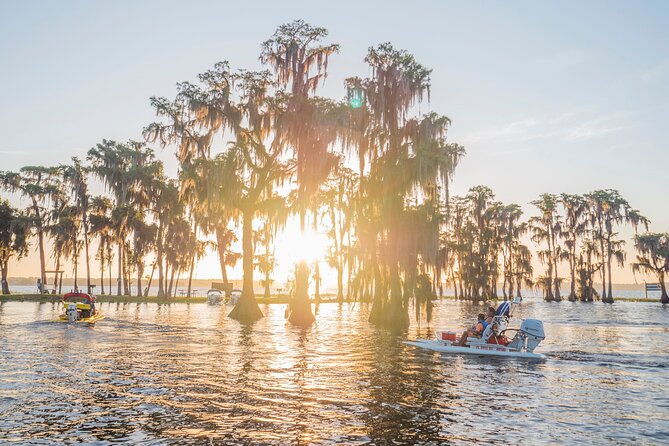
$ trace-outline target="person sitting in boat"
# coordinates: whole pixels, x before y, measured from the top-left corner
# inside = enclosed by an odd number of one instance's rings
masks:
[[[487,310],[487,313],[485,321],[488,325],[493,323],[493,321],[496,311],[494,307],[489,306]]]
[[[462,335],[457,345],[461,346],[465,346],[467,341],[467,337],[473,337],[480,338],[488,325],[486,321],[486,315],[482,313],[479,313],[477,322],[470,330],[466,330]]]

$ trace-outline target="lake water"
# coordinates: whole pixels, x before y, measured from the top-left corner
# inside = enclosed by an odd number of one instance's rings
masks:
[[[477,441],[490,444],[669,444],[669,308],[647,303],[586,304],[566,302],[555,304],[526,300],[514,313],[512,324],[527,316],[544,320],[547,338],[536,350],[548,355],[547,361],[533,362],[465,356],[449,356],[407,347],[402,340],[433,336],[435,330],[468,326],[481,308],[450,300],[437,303],[432,324],[413,322],[407,334],[395,336],[367,324],[368,306],[323,304],[317,309],[317,323],[309,329],[296,328],[285,322],[283,305],[260,306],[267,317],[247,327],[225,317],[231,308],[198,304],[100,304],[107,319],[90,328],[51,322],[61,310],[58,304],[26,302],[0,302],[0,443],[37,444],[84,442],[95,444],[274,444],[278,445],[335,444],[470,444]]]

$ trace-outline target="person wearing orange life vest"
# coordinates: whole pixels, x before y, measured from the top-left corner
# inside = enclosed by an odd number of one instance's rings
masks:
[[[483,333],[488,325],[486,321],[486,315],[482,313],[479,313],[477,322],[470,330],[466,330],[462,335],[457,345],[461,346],[465,346],[467,341],[467,337],[475,337],[480,338]]]

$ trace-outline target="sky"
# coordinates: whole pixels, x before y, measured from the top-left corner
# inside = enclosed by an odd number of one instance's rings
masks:
[[[420,112],[434,111],[452,118],[449,140],[466,146],[467,154],[455,174],[452,193],[463,194],[473,185],[490,185],[499,200],[521,204],[529,215],[534,212],[530,202],[544,192],[584,193],[599,188],[615,188],[651,220],[651,231],[669,231],[669,209],[664,198],[669,188],[669,144],[664,134],[669,118],[669,2],[663,1],[365,1],[307,2],[146,1],[2,1],[0,10],[0,170],[15,170],[26,165],[55,165],[84,154],[102,139],[140,139],[142,128],[156,119],[148,101],[151,96],[173,97],[177,81],[191,80],[220,60],[228,60],[233,68],[259,69],[259,45],[281,24],[299,18],[330,30],[329,40],[341,44],[341,52],[331,58],[328,79],[320,94],[338,99],[344,96],[343,79],[352,75],[365,76],[370,74],[363,60],[368,47],[385,41],[413,53],[418,61],[433,70],[430,102],[420,105]],[[11,266],[10,276],[37,276],[37,255]],[[202,278],[217,275],[217,260],[210,256],[197,273]],[[171,176],[177,172],[172,149],[158,152]],[[630,267],[616,272],[615,282],[634,282]],[[629,239],[633,232],[626,228],[621,234]]]

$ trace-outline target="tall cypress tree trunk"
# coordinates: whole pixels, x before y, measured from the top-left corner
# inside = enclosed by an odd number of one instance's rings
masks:
[[[219,255],[219,259],[223,283],[227,285],[228,283],[227,268],[225,260],[226,260],[226,256],[225,235],[226,228],[219,226],[217,226],[215,231],[216,235],[217,243],[217,250]]]
[[[58,288],[58,275],[60,275],[56,272],[55,274],[54,272],[54,289]],[[60,255],[57,255],[56,258],[56,265],[55,270],[58,271],[59,271],[60,265]]]
[[[153,262],[151,273],[148,280],[147,286],[144,292],[144,297],[148,296],[149,292],[151,286],[155,271],[156,267],[157,260]]]
[[[553,260],[554,270],[554,300],[558,302],[562,300],[561,296],[559,278],[557,260],[557,254],[556,239],[554,230],[551,227],[552,248],[552,252],[551,256]]]
[[[573,302],[576,301],[576,294],[575,271],[575,249],[573,246],[570,250],[570,282],[571,280],[570,287],[570,294],[568,300]],[[575,245],[576,238],[574,238],[573,240]]]
[[[191,297],[192,283],[195,265],[195,256],[194,254],[191,260],[191,264],[189,270],[189,274],[187,290],[187,297]]]
[[[140,261],[137,265],[137,297],[141,297],[143,295],[142,288],[142,283],[141,283],[143,271],[143,263],[144,262]]]
[[[180,267],[177,268],[176,277],[176,281],[174,287],[174,294],[175,298],[178,291],[178,287],[180,279],[181,271],[182,273],[182,268]]]
[[[128,296],[132,293],[130,291],[131,286],[130,275],[129,260],[126,252],[124,250],[123,265],[124,295]]]
[[[2,293],[3,295],[8,294],[10,294],[10,290],[9,290],[7,278],[8,274],[8,259],[3,261],[0,265],[1,276],[0,280],[1,280]]]
[[[344,298],[343,291],[343,267],[342,263],[338,263],[337,274],[337,301],[339,302],[343,302]]]
[[[600,245],[601,265],[602,289],[602,295],[601,297],[603,302],[607,302],[606,283],[606,264],[603,235],[601,232],[603,230],[600,223]]]
[[[101,284],[100,291],[101,289],[100,294],[105,294],[104,281],[104,270],[105,272],[104,263],[104,256],[103,249],[100,253],[100,275],[101,273],[100,280],[101,278],[100,286]]]
[[[78,253],[74,253],[74,258],[73,262],[74,270],[74,291],[79,293],[77,281],[78,279],[78,264],[77,260],[78,256]],[[75,242],[76,244],[76,239]]]
[[[38,245],[40,257],[40,271],[41,283],[45,285],[46,278],[46,274],[44,246],[44,237],[43,230],[40,223],[38,227]]]
[[[156,260],[157,265],[158,263],[158,297],[165,297],[164,278],[163,249],[163,231],[162,226],[159,226],[157,241]]]
[[[169,282],[167,289],[167,297],[172,297],[173,285],[175,273],[175,268],[173,265],[171,268]]]
[[[112,293],[112,271],[111,258],[112,260],[111,254],[108,258],[108,263],[107,267],[109,278],[109,288],[108,286],[109,291],[109,295],[113,294]]]
[[[87,210],[84,210],[82,219],[83,219],[84,236],[85,258],[86,266],[87,288],[87,292],[91,294],[91,283],[90,268],[89,247],[88,224],[87,215],[86,217]]]
[[[246,209],[243,213],[242,232],[242,239],[243,255],[242,259],[243,267],[243,278],[242,293],[235,306],[229,314],[229,317],[244,322],[252,322],[263,317],[262,312],[259,307],[256,300],[253,285],[253,272],[254,268],[253,261],[254,254],[253,247],[253,227],[252,225],[254,212],[250,209]]]
[[[119,241],[118,248],[118,265],[117,288],[117,296],[121,296],[122,292],[122,286],[123,268],[122,263],[123,265],[123,250],[122,241]]]
[[[40,277],[43,288],[46,283],[46,273],[44,243],[44,234],[42,222],[41,215],[38,204],[35,198],[31,197],[35,214],[37,224],[38,242],[38,247],[40,259]]]
[[[612,281],[611,260],[612,256],[611,241],[611,233],[608,237],[607,250],[607,257],[608,279],[608,298],[607,303],[614,303],[612,292]]]

